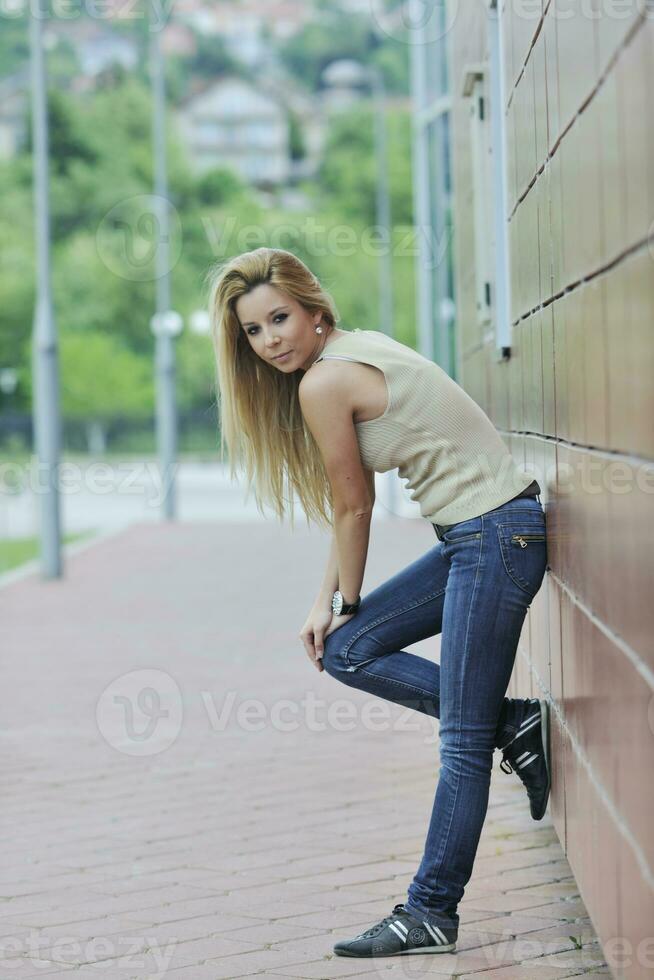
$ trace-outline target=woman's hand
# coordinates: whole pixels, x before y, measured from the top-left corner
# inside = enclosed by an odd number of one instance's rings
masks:
[[[325,632],[324,637],[329,635],[355,615],[353,612],[348,614],[342,614],[338,616],[332,615],[331,624]]]
[[[309,658],[321,673],[324,669],[322,662],[324,647],[324,638],[351,618],[354,614],[335,616],[329,607],[313,607],[299,635],[304,645]]]

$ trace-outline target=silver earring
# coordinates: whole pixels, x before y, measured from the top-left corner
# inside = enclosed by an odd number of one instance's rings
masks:
[[[316,329],[316,333],[321,334],[322,334],[323,330],[322,326],[317,326]]]

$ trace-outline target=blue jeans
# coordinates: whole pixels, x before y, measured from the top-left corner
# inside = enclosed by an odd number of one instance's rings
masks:
[[[526,612],[543,581],[547,565],[546,518],[539,498],[529,497],[512,500],[480,516],[455,524],[433,548],[362,598],[358,613],[326,637],[322,662],[326,671],[347,685],[439,718],[440,772],[422,861],[408,890],[407,909],[437,926],[459,927],[457,907],[470,877],[487,808],[494,748],[498,745],[500,717]],[[406,651],[402,647],[441,633],[441,665]]]

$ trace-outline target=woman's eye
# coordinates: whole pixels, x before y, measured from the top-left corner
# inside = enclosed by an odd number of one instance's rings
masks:
[[[287,318],[287,314],[282,313],[276,315],[273,319],[274,323],[279,319],[283,320]],[[249,328],[248,328],[247,332],[250,336],[254,335],[253,331],[255,332],[259,330],[259,326],[254,326]]]

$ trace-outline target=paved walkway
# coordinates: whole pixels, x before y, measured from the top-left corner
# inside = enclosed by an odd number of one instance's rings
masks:
[[[4,867],[0,887],[0,940],[4,947],[1,977],[203,980],[254,976],[312,978],[471,977],[542,980],[588,973],[609,977],[583,904],[548,817],[535,824],[517,776],[501,773],[497,753],[489,811],[472,880],[460,907],[461,927],[457,954],[360,960],[334,957],[332,944],[369,926],[403,900],[421,854],[438,771],[437,722],[346,687],[312,667],[297,636],[317,590],[327,555],[327,536],[298,522],[295,532],[272,523],[253,525],[136,525],[69,558],[64,581],[44,582],[34,575],[0,589],[0,644],[3,651],[2,750]],[[436,543],[426,522],[405,520],[374,525],[364,592]],[[437,658],[438,638],[410,648]]]

